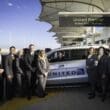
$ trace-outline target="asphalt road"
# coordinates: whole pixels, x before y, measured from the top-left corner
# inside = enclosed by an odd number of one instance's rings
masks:
[[[38,103],[30,105],[27,105],[23,107],[20,109],[18,110],[110,110],[110,94],[105,101],[106,102],[101,102],[101,98],[98,96],[95,97],[95,99],[88,99],[87,92],[88,94],[88,88],[86,87],[82,87],[80,88],[65,88],[58,90],[60,89],[56,89],[54,90],[58,92],[54,95],[55,96],[49,98],[45,100],[45,98],[41,101]]]

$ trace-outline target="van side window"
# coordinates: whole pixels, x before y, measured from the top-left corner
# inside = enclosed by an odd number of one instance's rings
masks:
[[[69,58],[69,50],[60,50],[62,51],[57,51],[48,56],[49,62],[56,62],[67,61]]]
[[[55,62],[55,61],[57,58],[57,52],[54,52],[48,56],[49,63],[50,62]]]
[[[74,50],[71,50],[70,54],[71,52],[71,60],[77,60],[86,59],[87,55],[87,50],[85,49],[76,49],[78,50],[72,49]]]
[[[54,52],[50,55],[48,56],[49,62],[60,62],[65,61],[78,60],[86,59],[87,57],[87,49],[73,49],[69,50],[63,50]]]

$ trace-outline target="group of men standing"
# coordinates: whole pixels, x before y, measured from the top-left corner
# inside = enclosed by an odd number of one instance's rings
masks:
[[[4,57],[3,62],[1,56],[1,63],[2,61],[0,68],[0,92],[1,90],[0,94],[3,100],[4,98],[5,95],[5,98],[10,100],[11,99],[15,96],[28,96],[26,97],[30,100],[32,95],[34,94],[40,97],[44,97],[48,94],[45,91],[45,89],[47,77],[49,70],[49,62],[48,62],[46,54],[44,50],[35,51],[35,46],[34,44],[30,44],[28,49],[21,50],[17,52],[16,53],[16,48],[13,46],[10,47],[9,52],[10,50],[9,54]]]

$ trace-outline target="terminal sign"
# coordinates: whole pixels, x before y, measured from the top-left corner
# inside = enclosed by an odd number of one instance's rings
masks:
[[[62,27],[71,27],[86,26],[104,26],[109,27],[110,25],[110,16],[104,16],[100,17],[96,16],[59,16],[59,26]]]

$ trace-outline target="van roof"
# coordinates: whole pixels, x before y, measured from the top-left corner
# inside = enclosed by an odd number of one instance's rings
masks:
[[[108,49],[110,47],[107,45],[82,45],[80,46],[74,45],[70,46],[64,46],[60,48],[56,48],[58,49],[62,49],[60,50],[65,49],[89,49],[91,47],[96,48],[103,47]]]
[[[107,49],[110,47],[107,45],[88,45],[76,46],[77,45],[73,46],[74,45],[70,46],[62,46],[64,47],[54,49],[51,51],[49,53],[60,50],[66,50],[77,49],[75,50],[82,49],[89,49],[91,47],[96,48],[103,47]]]

